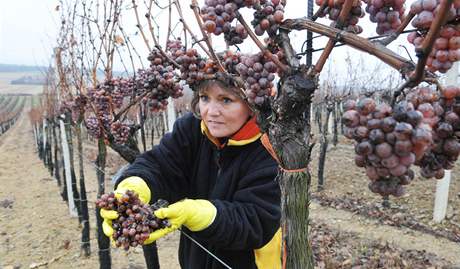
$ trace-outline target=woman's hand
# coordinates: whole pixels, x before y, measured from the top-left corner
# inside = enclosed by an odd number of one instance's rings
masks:
[[[211,225],[216,217],[217,211],[216,207],[208,200],[195,199],[186,199],[175,203],[166,208],[162,208],[155,211],[154,214],[161,219],[167,219],[172,226],[162,229],[160,229],[150,234],[150,236],[144,243],[145,245],[153,242],[169,233],[178,229],[183,225],[192,231],[202,231]]]
[[[116,190],[114,190],[115,196],[117,199],[121,199],[121,198],[126,192],[126,191],[130,190],[138,194],[140,201],[145,204],[149,204],[151,197],[151,192],[147,184],[142,178],[133,176],[134,177],[129,177],[120,182]],[[116,219],[120,216],[115,210],[109,210],[101,209],[100,214],[104,220],[102,226],[104,234],[111,239],[114,232],[112,226],[112,220]]]

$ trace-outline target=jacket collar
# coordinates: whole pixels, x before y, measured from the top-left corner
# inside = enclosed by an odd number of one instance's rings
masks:
[[[203,134],[207,136],[208,139],[220,149],[224,148],[226,146],[241,146],[249,144],[255,141],[261,137],[261,133],[259,128],[256,122],[256,117],[253,117],[249,120],[234,134],[225,142],[221,142],[218,138],[213,137],[210,133],[204,121],[201,119],[201,130]]]

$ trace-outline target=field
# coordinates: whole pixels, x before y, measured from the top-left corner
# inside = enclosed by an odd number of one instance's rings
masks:
[[[29,75],[33,76],[39,73],[27,72],[29,73],[15,72],[10,73],[8,72],[0,72],[0,94],[13,94],[17,93],[26,94],[31,94],[33,95],[41,93],[43,90],[43,86],[39,85],[12,85],[11,86],[10,81],[21,77],[25,75]]]
[[[311,205],[312,241],[318,268],[460,268],[460,198],[459,165],[454,169],[449,196],[448,218],[438,225],[431,221],[436,181],[417,178],[408,186],[407,192],[402,198],[390,200],[391,207],[386,209],[381,206],[381,198],[369,191],[363,170],[353,164],[353,145],[342,136],[337,147],[331,145],[327,155],[325,191],[316,192],[318,150],[319,144],[315,145],[310,170],[313,176]],[[58,185],[37,156],[31,125],[25,109],[15,126],[0,138],[0,181],[2,185],[0,192],[0,268],[6,269],[19,268],[98,268],[98,261],[94,206],[96,196],[95,157],[95,146],[88,141],[85,145],[85,171],[90,208],[91,242],[92,254],[90,258],[80,257],[80,226],[77,219],[70,218],[66,204],[60,197]],[[168,269],[179,268],[177,258],[178,232],[158,241],[161,268]],[[145,268],[141,249],[136,249],[129,252],[111,248],[113,268]],[[41,87],[8,86],[4,79],[13,78],[13,74],[0,74],[0,92],[19,93],[40,93]],[[114,152],[109,153],[106,186],[107,191],[111,190],[110,176],[125,163]],[[26,108],[30,107],[31,98],[28,98]]]

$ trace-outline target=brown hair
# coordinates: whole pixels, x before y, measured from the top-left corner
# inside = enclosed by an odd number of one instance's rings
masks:
[[[196,118],[201,119],[200,115],[199,106],[199,99],[200,101],[199,94],[209,89],[213,86],[218,86],[221,88],[226,90],[231,93],[235,95],[246,103],[253,112],[254,110],[252,106],[248,101],[242,89],[236,87],[236,86],[228,84],[218,79],[210,79],[200,82],[194,89],[193,97],[191,101],[191,110]]]

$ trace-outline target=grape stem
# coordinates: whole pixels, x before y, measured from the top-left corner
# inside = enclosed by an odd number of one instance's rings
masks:
[[[148,13],[147,11],[146,17],[148,22],[149,28],[149,30],[151,34],[152,39],[155,45],[155,48],[158,49],[158,50],[163,57],[164,57],[172,64],[177,68],[179,69],[180,67],[180,65],[169,56],[161,47],[153,31],[152,20],[153,19],[150,15],[153,2],[152,0],[151,0],[148,9]],[[137,16],[136,16],[137,22],[140,27],[139,17]],[[133,0],[134,3],[135,0]],[[152,51],[150,50],[149,50],[150,52]]]
[[[171,0],[168,0],[169,4],[168,5],[168,29],[166,39],[165,43],[166,41],[165,47],[167,47],[169,39],[170,39],[171,31],[172,31],[171,28],[172,13]]]
[[[332,38],[331,36],[325,48],[317,62],[315,66],[315,70],[318,74],[319,73],[321,72],[337,41],[339,41],[340,33],[339,33],[336,38]],[[341,9],[338,20],[337,21],[336,28],[341,30],[342,29],[349,14],[351,10],[354,0],[346,0]]]
[[[246,30],[251,38],[254,42],[259,48],[263,54],[274,62],[282,72],[286,72],[288,69],[288,67],[279,61],[279,59],[273,56],[273,54],[267,49],[266,48],[256,36],[255,34],[246,22],[237,9],[235,13],[238,20],[243,26]]]
[[[150,91],[146,91],[140,95],[135,99],[132,101],[125,107],[118,112],[114,117],[113,121],[117,121],[122,115],[134,105],[136,104],[146,96],[150,93],[151,93]]]
[[[205,40],[199,40],[196,35],[192,32],[190,28],[186,22],[183,15],[181,5],[180,7],[180,2],[177,0],[172,3],[175,5],[179,15],[179,20],[183,25],[185,29],[191,36],[195,43],[197,43],[203,51],[207,54],[209,58],[212,58],[211,54],[207,48],[200,42]]]
[[[392,42],[398,38],[401,33],[403,33],[404,29],[408,26],[409,22],[414,18],[416,14],[411,12],[410,11],[402,23],[395,32],[391,34],[386,38],[382,40],[376,41],[385,46],[387,46]]]
[[[314,52],[322,51],[326,48],[321,48],[309,50],[307,49],[304,50],[303,48],[307,41],[311,40],[316,38],[323,37],[322,35],[316,35],[318,36],[314,36],[312,39],[308,39],[303,43],[301,51],[303,52],[297,54],[298,56],[302,56],[307,54],[309,51]],[[368,40],[372,40],[379,39],[383,40],[383,38],[385,38],[389,36],[390,35],[385,34],[383,35],[374,36],[366,38]],[[402,34],[414,32],[419,31],[416,29],[409,29],[411,30],[406,30],[402,32]],[[333,47],[339,47],[348,45],[340,42]],[[376,43],[381,43],[379,42],[373,42]]]
[[[316,20],[324,10],[327,6],[328,2],[329,1],[325,0],[323,2],[317,11],[311,18],[312,21],[316,21]]]
[[[137,23],[137,25],[136,25],[139,30],[140,33],[150,53],[152,50],[149,43],[148,39],[147,39],[142,27],[141,23],[140,22],[139,16],[137,8],[137,4],[136,4],[135,0],[132,0],[133,8],[135,15]]]

